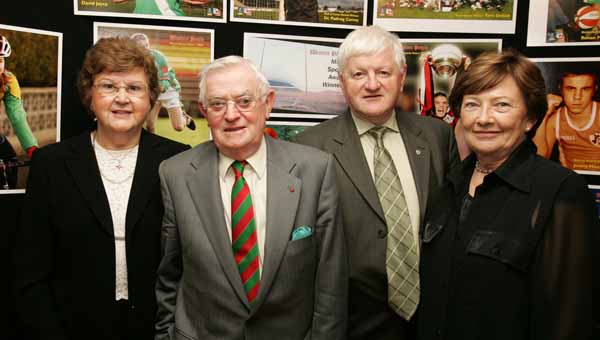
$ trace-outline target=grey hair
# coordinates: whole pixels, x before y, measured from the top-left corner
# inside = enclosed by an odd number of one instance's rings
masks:
[[[254,73],[259,84],[259,96],[262,97],[267,94],[270,88],[268,80],[250,60],[234,55],[230,55],[215,60],[211,63],[205,66],[200,73],[199,94],[199,100],[203,105],[207,105],[206,90],[206,79],[209,73],[215,71],[220,70],[242,64],[247,64]]]
[[[360,28],[353,31],[347,36],[340,46],[337,57],[338,73],[341,77],[343,73],[347,63],[350,58],[362,55],[374,55],[390,48],[394,56],[395,62],[399,69],[403,69],[406,63],[405,57],[402,45],[398,37],[394,34],[387,31],[379,26],[374,25]]]

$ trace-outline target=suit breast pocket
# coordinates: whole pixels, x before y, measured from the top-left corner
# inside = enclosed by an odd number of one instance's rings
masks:
[[[498,261],[512,268],[524,273],[528,271],[535,248],[534,244],[528,241],[528,237],[525,235],[514,234],[488,230],[480,230],[474,233],[467,247],[467,253],[481,256]]]
[[[310,235],[312,236],[289,242],[286,249],[284,259],[284,271],[286,271],[289,278],[293,280],[300,279],[307,277],[311,277],[316,267],[317,260],[316,255],[315,235]]]

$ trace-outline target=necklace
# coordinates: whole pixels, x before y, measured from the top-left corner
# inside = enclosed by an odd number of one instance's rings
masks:
[[[136,159],[133,159],[133,163],[127,162],[138,148],[137,145],[130,149],[116,152],[112,152],[96,144],[95,141],[96,134],[93,134],[92,139],[92,145],[97,157],[98,167],[102,178],[111,183],[116,184],[122,184],[133,177]]]
[[[478,161],[476,161],[475,164],[475,169],[476,171],[485,175],[486,175],[494,171],[494,169],[484,168],[486,167],[481,166],[480,162]]]

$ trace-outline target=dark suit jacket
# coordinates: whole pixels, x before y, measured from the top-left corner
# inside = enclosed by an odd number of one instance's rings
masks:
[[[112,221],[108,203],[88,132],[77,137],[42,148],[34,154],[23,212],[17,233],[15,250],[16,294],[18,310],[25,329],[24,339],[112,339],[115,297],[115,251]],[[151,339],[156,309],[154,290],[155,274],[160,255],[160,227],[163,210],[159,187],[158,166],[161,161],[183,150],[186,146],[143,131],[127,210],[126,225],[126,243],[131,327],[140,335],[137,339]]]
[[[346,325],[347,283],[347,259],[342,231],[338,224],[338,197],[332,156],[311,148],[273,139],[267,137],[267,195],[265,244],[259,294],[252,307],[248,302],[236,264],[225,220],[218,175],[218,150],[212,142],[202,144],[163,163],[159,169],[165,209],[163,229],[165,255],[160,265],[157,286],[157,296],[159,303],[156,339],[215,340],[321,339],[326,340],[343,339]],[[293,231],[299,226],[309,226],[313,233],[304,238],[292,240]]]
[[[407,323],[387,306],[387,278],[385,263],[387,229],[383,212],[351,113],[347,113],[307,130],[295,138],[298,142],[316,147],[330,153],[335,157],[344,231],[346,238],[350,264],[349,299],[349,323],[348,336],[352,339],[407,339]],[[408,113],[398,113],[396,117],[408,155],[416,185],[422,221],[429,194],[439,186],[452,165],[458,162],[458,158],[454,136],[449,126],[441,121]]]

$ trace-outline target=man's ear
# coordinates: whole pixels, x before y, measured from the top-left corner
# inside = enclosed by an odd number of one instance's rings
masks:
[[[405,65],[401,68],[400,72],[401,72],[399,79],[399,91],[402,92],[403,92],[403,90],[405,82],[407,70],[407,65]]]
[[[275,97],[276,95],[274,90],[270,89],[269,89],[266,96],[266,100],[265,105],[266,103],[266,109],[265,118],[268,119],[269,119],[270,115],[270,113],[274,105]]]

